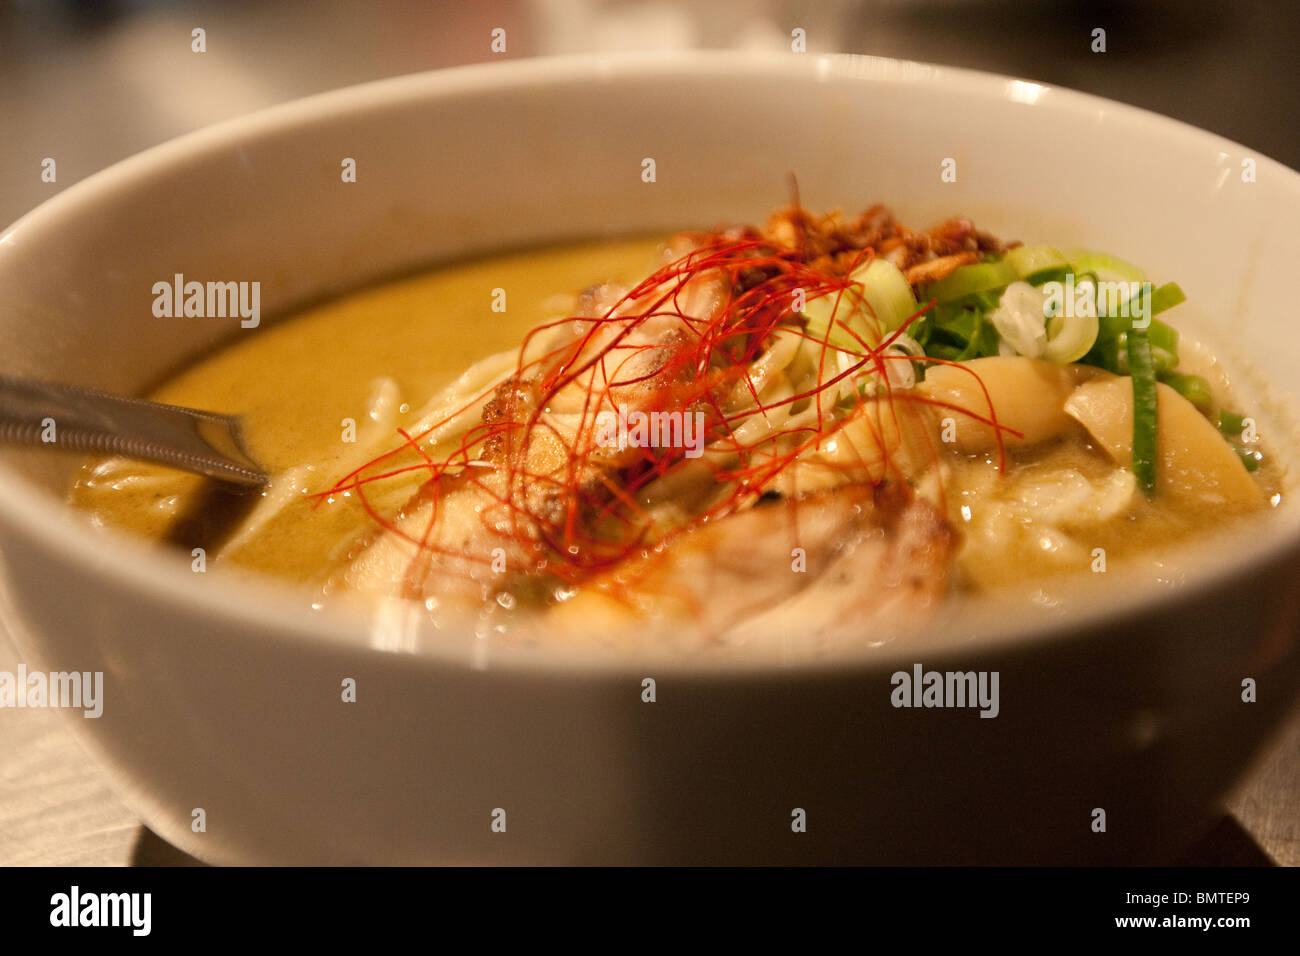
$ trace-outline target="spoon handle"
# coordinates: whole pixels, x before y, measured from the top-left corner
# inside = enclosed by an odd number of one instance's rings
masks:
[[[239,417],[125,397],[89,388],[0,376],[0,443],[23,444],[123,455],[249,486],[265,485],[270,476],[245,448]]]

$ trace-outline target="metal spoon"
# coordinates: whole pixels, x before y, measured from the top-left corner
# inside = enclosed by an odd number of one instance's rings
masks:
[[[125,397],[89,388],[0,376],[0,443],[23,444],[116,454],[172,467],[247,486],[262,486],[270,477],[244,446],[239,417]]]

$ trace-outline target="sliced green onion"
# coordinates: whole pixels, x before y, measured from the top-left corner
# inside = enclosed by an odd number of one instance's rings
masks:
[[[1097,338],[1100,326],[1095,312],[1089,315],[1055,315],[1047,322],[1047,341],[1043,354],[1043,359],[1060,364],[1076,362],[1090,351]]]
[[[851,274],[850,278],[861,284],[860,294],[885,333],[899,329],[920,307],[909,283],[903,273],[892,263],[882,258],[875,258],[868,265]]]
[[[941,303],[958,300],[972,295],[999,290],[1017,279],[1017,274],[1010,264],[1003,260],[961,266],[948,275],[924,287],[923,298],[934,299]]]
[[[999,338],[995,328],[990,325],[984,312],[972,307],[954,305],[950,303],[937,307],[917,323],[918,331],[912,338],[924,345],[926,354],[931,357],[962,361],[997,354]]]
[[[1176,352],[1161,347],[1156,345],[1150,334],[1150,330],[1145,330],[1150,347],[1152,364],[1157,376],[1163,376],[1172,372],[1177,366],[1179,361]],[[1129,333],[1123,333],[1117,337],[1116,366],[1113,370],[1119,374],[1126,375],[1130,374],[1127,351],[1127,342]]]
[[[1118,337],[1105,334],[1104,322],[1102,330],[1090,351],[1079,361],[1114,373],[1119,374],[1119,355],[1121,351]]]
[[[956,361],[966,361],[976,358],[997,354],[998,342],[998,336],[996,331],[985,319],[982,315],[975,313],[972,332],[965,347],[957,357]]]
[[[1047,330],[1044,316],[1045,304],[1043,292],[1021,280],[1016,280],[1004,290],[998,307],[988,314],[988,318],[1004,343],[1018,354],[1033,358],[1042,358],[1047,342]]]
[[[1176,283],[1171,282],[1158,287],[1152,292],[1151,305],[1151,316],[1157,315],[1187,300],[1186,295]]]
[[[959,309],[956,314],[946,318],[943,322],[938,324],[937,328],[952,338],[958,338],[963,342],[968,341],[975,333],[981,313],[972,309]]]
[[[1208,414],[1213,402],[1210,386],[1207,380],[1201,376],[1172,372],[1168,372],[1160,376],[1163,382],[1173,388],[1202,412]]]
[[[962,349],[950,344],[937,344],[930,347],[926,352],[929,357],[952,361],[957,361],[963,352]]]
[[[934,329],[934,320],[930,315],[926,315],[919,318],[911,327],[911,335],[924,349],[928,344],[932,336]]]
[[[1064,255],[1075,273],[1094,272],[1099,278],[1111,281],[1146,282],[1146,275],[1142,270],[1128,262],[1109,255],[1088,250],[1067,250]]]
[[[1157,383],[1150,342],[1144,329],[1132,329],[1127,335],[1127,354],[1132,383],[1134,402],[1132,456],[1132,470],[1139,484],[1149,496],[1156,490],[1158,402]]]
[[[1246,419],[1243,415],[1222,408],[1218,415],[1216,424],[1218,429],[1224,436],[1249,472],[1255,472],[1263,461],[1263,454],[1256,449],[1244,448],[1238,443],[1245,440],[1244,434]]]
[[[1154,347],[1162,349],[1176,357],[1179,343],[1179,334],[1176,329],[1162,322],[1153,319],[1150,326],[1146,331],[1149,339]]]
[[[1153,367],[1158,375],[1165,375],[1170,373],[1177,367],[1179,360],[1176,353],[1160,347],[1152,341],[1151,348]]]
[[[1150,327],[1145,330],[1148,339],[1154,347],[1171,356],[1175,356],[1175,360],[1167,368],[1173,368],[1177,363],[1176,358],[1179,339],[1177,331],[1166,324],[1153,320]],[[1120,358],[1119,364],[1121,368],[1125,367],[1124,351],[1126,347],[1127,333],[1122,331],[1114,335],[1107,327],[1107,321],[1104,317],[1099,320],[1101,327],[1101,338],[1111,338],[1117,345]]]
[[[803,311],[808,335],[817,341],[826,341],[831,347],[845,351],[861,351],[861,343],[843,324],[849,324],[869,345],[874,345],[877,339],[861,316],[862,302],[857,293],[850,289],[839,292],[835,292],[807,301]]]
[[[1070,269],[1070,265],[1060,252],[1053,248],[1045,246],[1019,246],[1005,252],[1004,261],[1015,271],[1015,278],[1024,280],[1033,285],[1039,285],[1054,278],[1061,278]]]
[[[1133,320],[1142,309],[1144,297],[1149,293],[1150,317],[1152,318],[1151,327],[1156,325],[1153,317],[1186,300],[1186,296],[1177,284],[1171,282],[1150,291],[1145,285],[1128,301],[1127,308],[1121,308],[1119,315],[1103,315],[1103,333],[1117,334],[1129,328]],[[1128,312],[1127,318],[1121,313]]]
[[[1154,347],[1160,349],[1164,352],[1176,357],[1179,343],[1179,336],[1177,330],[1162,322],[1153,319],[1151,324],[1145,331],[1148,338]],[[1121,355],[1124,349],[1126,338],[1126,332],[1122,331],[1115,333],[1105,317],[1099,320],[1101,328],[1100,337],[1105,338],[1112,338],[1117,342]],[[1168,368],[1173,368],[1176,364],[1176,359]],[[1129,320],[1120,320],[1126,324]]]
[[[1245,416],[1226,410],[1221,410],[1218,417],[1217,427],[1226,437],[1240,439],[1244,431],[1245,425]]]
[[[875,259],[865,267],[854,272],[849,278],[856,284],[839,292],[832,292],[807,301],[803,313],[807,322],[807,332],[816,339],[827,341],[830,346],[845,351],[861,350],[861,340],[873,347],[879,342],[881,331],[894,331],[919,310],[919,306],[904,275],[896,266],[884,259]],[[868,313],[874,318],[874,322],[867,319]]]

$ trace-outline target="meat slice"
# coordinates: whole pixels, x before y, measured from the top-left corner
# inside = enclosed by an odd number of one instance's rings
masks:
[[[825,572],[785,603],[755,616],[730,629],[720,640],[729,644],[746,644],[795,637],[806,650],[831,643],[881,644],[922,625],[932,617],[948,590],[951,563],[959,544],[958,534],[939,510],[923,498],[900,495],[896,487],[882,490],[890,502],[878,511],[881,522],[874,534],[861,534],[841,548]]]
[[[751,630],[765,632],[794,625],[809,633],[847,627],[866,639],[925,619],[947,589],[949,567],[957,536],[941,513],[902,484],[890,483],[878,487],[846,486],[796,499],[761,505],[687,531],[640,558],[587,583],[574,598],[554,611],[557,624],[597,637],[656,626],[688,629],[708,642],[745,643]]]

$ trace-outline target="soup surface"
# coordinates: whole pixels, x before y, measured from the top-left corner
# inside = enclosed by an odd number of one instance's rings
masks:
[[[359,292],[303,312],[208,356],[147,396],[160,401],[242,415],[248,448],[276,477],[261,496],[235,492],[194,476],[118,457],[87,462],[70,495],[96,521],[204,554],[207,560],[275,575],[331,598],[399,597],[422,603],[430,615],[468,611],[499,622],[527,615],[613,643],[619,631],[665,621],[707,643],[740,643],[793,615],[819,634],[848,621],[861,639],[885,639],[954,592],[1013,588],[1042,595],[1059,579],[1112,569],[1280,501],[1284,474],[1260,448],[1228,375],[1211,353],[1150,316],[1175,299],[1167,286],[1145,291],[1121,325],[1117,305],[1072,308],[1081,288],[1097,303],[1134,268],[1105,256],[1005,245],[957,219],[917,234],[875,208],[853,222],[788,209],[757,229],[552,247],[462,263]]]
[[[332,462],[344,460],[359,443],[378,437],[387,443],[401,425],[410,423],[425,400],[486,355],[517,346],[528,330],[570,307],[573,292],[601,279],[634,279],[652,259],[663,240],[644,238],[551,247],[462,263],[364,290],[316,307],[241,339],[176,375],[146,397],[163,402],[242,415],[246,445],[269,471],[282,474],[304,466],[321,483]],[[305,583],[324,584],[347,541],[369,520],[353,495],[342,495],[325,504],[303,493],[253,534],[240,536],[229,519],[240,510],[239,499],[211,501],[220,491],[203,478],[142,462],[112,457],[88,463],[73,490],[73,501],[90,511],[94,521],[185,546],[190,536],[218,546],[218,560]],[[493,289],[506,289],[505,311],[493,311]],[[309,479],[298,486],[309,493]]]

